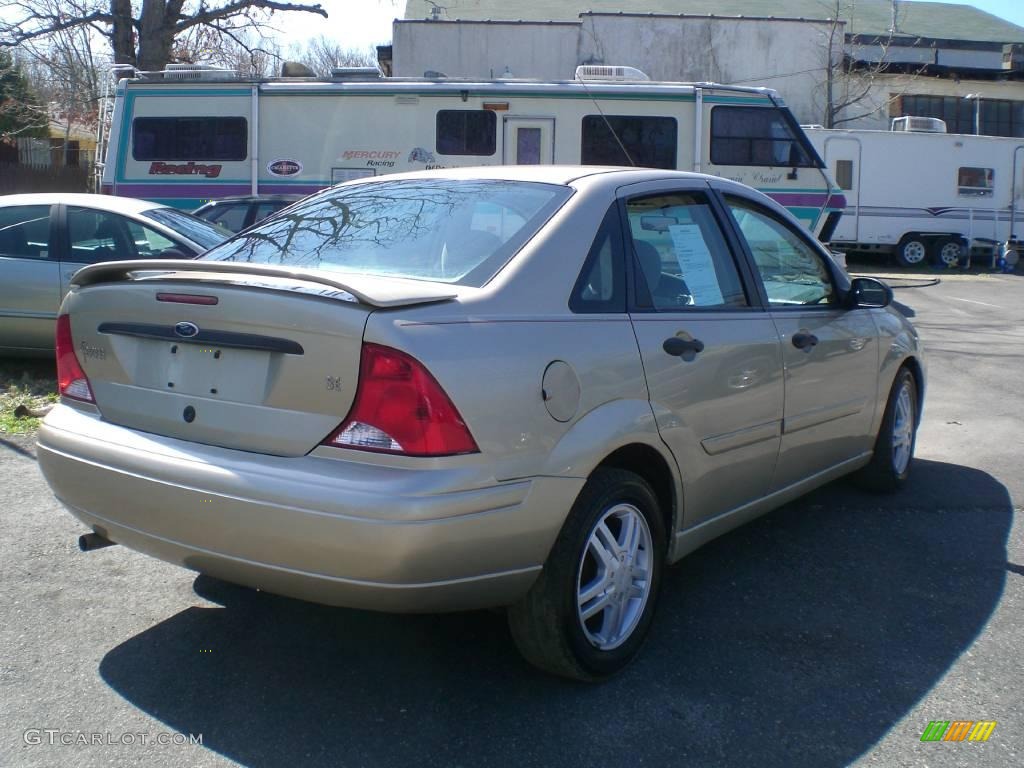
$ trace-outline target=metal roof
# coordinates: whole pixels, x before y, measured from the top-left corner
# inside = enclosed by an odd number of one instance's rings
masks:
[[[721,17],[742,17],[805,19],[826,19],[838,14],[846,23],[846,32],[850,34],[887,35],[891,27],[892,2],[887,0],[585,0],[576,3],[563,0],[445,0],[444,5],[428,0],[406,0],[405,20],[423,20],[431,17],[433,8],[440,8],[440,20],[500,20],[575,21],[588,12],[599,14],[710,15]],[[897,32],[901,36],[948,40],[965,40],[989,42],[1024,42],[1024,28],[968,5],[904,0],[898,3]]]

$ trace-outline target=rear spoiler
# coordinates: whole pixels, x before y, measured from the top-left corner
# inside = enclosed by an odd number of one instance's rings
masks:
[[[128,280],[208,280],[282,290],[297,290],[297,288],[250,279],[264,277],[283,282],[295,282],[322,286],[333,290],[308,292],[380,308],[404,306],[449,300],[458,297],[459,290],[444,283],[349,273],[325,273],[318,270],[305,270],[269,265],[221,261],[169,260],[165,259],[103,262],[87,266],[75,273],[70,283],[78,287]]]

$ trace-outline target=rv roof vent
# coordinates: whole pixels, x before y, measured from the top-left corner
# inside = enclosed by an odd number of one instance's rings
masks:
[[[336,67],[331,69],[330,73],[331,79],[344,80],[368,80],[379,79],[383,76],[379,68],[372,66],[366,67]]]
[[[946,122],[942,119],[931,117],[905,116],[892,119],[891,130],[899,132],[913,132],[946,133],[947,129]]]
[[[176,80],[189,81],[235,79],[239,76],[237,70],[216,67],[205,64],[180,63],[167,64],[162,74],[165,80]]]
[[[618,81],[622,82],[637,81],[649,81],[650,77],[637,68],[627,66],[581,65],[576,68],[575,77],[578,80]]]

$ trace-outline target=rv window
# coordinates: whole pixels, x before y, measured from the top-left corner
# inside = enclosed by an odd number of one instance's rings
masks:
[[[994,169],[975,167],[959,167],[958,172],[958,194],[964,196],[992,196],[994,189]]]
[[[796,132],[784,112],[778,108],[717,106],[712,109],[711,130],[711,162],[716,165],[757,166],[813,167],[817,165],[804,137]]]
[[[853,189],[853,160],[836,160],[835,180],[839,188],[846,191]]]
[[[582,119],[581,152],[581,163],[587,165],[635,166],[668,169],[676,169],[677,141],[677,123],[674,117],[619,116],[587,115]]]
[[[493,155],[496,150],[497,118],[495,112],[488,110],[441,110],[437,113],[436,124],[436,149],[439,154],[448,155],[465,155],[488,156]]]
[[[247,158],[247,120],[242,117],[138,117],[133,121],[132,156],[137,161],[241,161]]]

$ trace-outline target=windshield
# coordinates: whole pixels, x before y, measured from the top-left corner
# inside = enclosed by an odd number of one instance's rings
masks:
[[[191,214],[168,207],[146,210],[143,215],[175,231],[188,238],[206,250],[220,244],[230,237],[233,233],[221,226],[212,224]]]
[[[212,260],[227,260],[331,271],[432,280],[479,287],[487,282],[570,196],[571,190],[564,186],[530,182],[433,179],[374,182],[336,187],[302,201],[251,228],[200,258]]]

